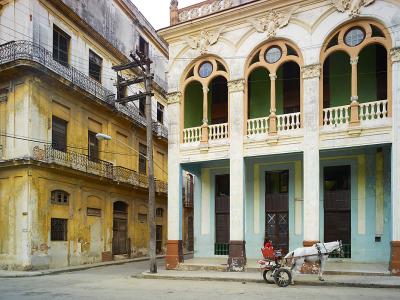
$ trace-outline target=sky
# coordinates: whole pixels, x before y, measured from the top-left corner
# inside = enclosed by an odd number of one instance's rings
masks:
[[[169,12],[170,0],[131,0],[135,5],[148,20],[152,24],[155,29],[163,28],[169,26],[169,17],[170,19]],[[202,0],[178,0],[179,5],[178,8],[182,8],[196,3],[202,2]]]

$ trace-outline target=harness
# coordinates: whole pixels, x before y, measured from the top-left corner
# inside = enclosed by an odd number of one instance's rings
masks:
[[[329,253],[324,244],[325,243],[316,243],[318,244],[315,244],[316,249],[317,249],[319,261],[319,263],[321,263],[322,257],[325,255],[329,255]],[[325,252],[324,254],[321,250],[321,246],[320,245],[322,244],[325,250]]]

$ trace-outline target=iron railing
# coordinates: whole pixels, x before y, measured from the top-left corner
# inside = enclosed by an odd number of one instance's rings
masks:
[[[343,250],[342,248],[343,255],[338,251],[336,251],[332,252],[329,256],[329,258],[351,258],[351,244],[342,244]]]
[[[13,41],[0,45],[0,65],[18,60],[27,60],[35,62],[47,68],[77,86],[86,91],[97,98],[113,107],[118,111],[126,115],[139,125],[146,126],[146,119],[141,116],[137,107],[133,105],[124,105],[116,103],[114,93],[104,87],[98,82],[82,72],[73,67],[68,65],[64,65],[53,59],[53,53],[43,47],[30,41],[21,40],[19,41]],[[158,125],[153,128],[154,133],[161,137],[168,138],[168,133],[167,128],[163,125],[158,123]]]
[[[214,250],[214,255],[229,255],[229,244],[227,243],[215,243]]]
[[[168,191],[168,186],[167,182],[158,180],[155,181],[156,185],[156,192],[159,193],[167,193]]]
[[[130,184],[146,188],[148,187],[148,178],[144,175],[137,172],[133,170],[129,169],[119,166],[115,166],[114,169],[114,178],[116,181]]]
[[[117,182],[126,183],[137,187],[148,188],[148,177],[144,174],[140,174],[136,171],[119,166],[114,166],[112,163],[98,159],[91,161],[87,155],[71,151],[64,152],[54,149],[51,145],[47,145],[42,148],[36,145],[33,149],[33,159],[39,161],[47,163],[52,163],[87,173],[107,178]],[[167,193],[168,189],[168,185],[167,182],[156,180],[156,191],[159,193]]]

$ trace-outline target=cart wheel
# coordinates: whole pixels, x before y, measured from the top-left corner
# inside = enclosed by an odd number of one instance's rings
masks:
[[[275,282],[273,274],[273,270],[271,269],[267,270],[264,270],[263,273],[263,277],[266,282],[270,284],[274,284]]]
[[[292,276],[290,271],[288,269],[284,268],[280,268],[276,270],[274,275],[275,283],[280,287],[286,287],[290,284],[292,280]]]

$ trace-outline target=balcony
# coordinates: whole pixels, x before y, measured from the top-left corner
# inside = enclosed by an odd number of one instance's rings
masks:
[[[377,127],[381,125],[387,125],[388,117],[388,100],[380,100],[371,102],[361,103],[358,106],[358,118],[360,123],[360,127]],[[351,117],[351,107],[352,106],[348,105],[341,106],[328,108],[323,108],[323,118],[322,125],[325,130],[336,130],[341,129],[345,130],[349,128],[350,121]]]
[[[141,116],[137,107],[133,105],[123,105],[115,102],[115,96],[112,91],[105,88],[98,82],[87,75],[71,66],[66,66],[54,60],[53,59],[53,53],[38,45],[29,41],[13,41],[0,45],[0,66],[5,64],[24,60],[36,63],[42,66],[63,78],[98,99],[105,104],[129,118],[136,124],[142,127],[146,127],[146,119]],[[153,126],[153,131],[158,137],[168,139],[168,133],[167,129],[164,125],[157,123],[157,126]]]
[[[47,145],[42,148],[36,145],[33,149],[33,159],[40,162],[44,162],[50,164],[54,164],[90,174],[109,179],[118,183],[125,183],[140,188],[148,189],[148,177],[144,174],[140,174],[136,171],[119,166],[115,166],[109,162],[101,160],[91,161],[87,155],[71,151],[63,152],[55,149]],[[155,180],[157,193],[167,194],[168,185],[165,181]]]
[[[183,129],[183,144],[199,143],[202,141],[203,129],[205,132],[205,136],[206,138],[205,143],[210,142],[214,142],[229,139],[229,123],[222,123],[218,124],[209,125],[206,127],[201,126],[197,127],[187,128]]]
[[[275,116],[275,130],[271,125],[271,116],[259,118],[249,119],[247,121],[247,137],[250,139],[263,139],[275,133],[280,134],[292,133],[301,128],[301,112],[297,112],[293,113],[278,115]]]

